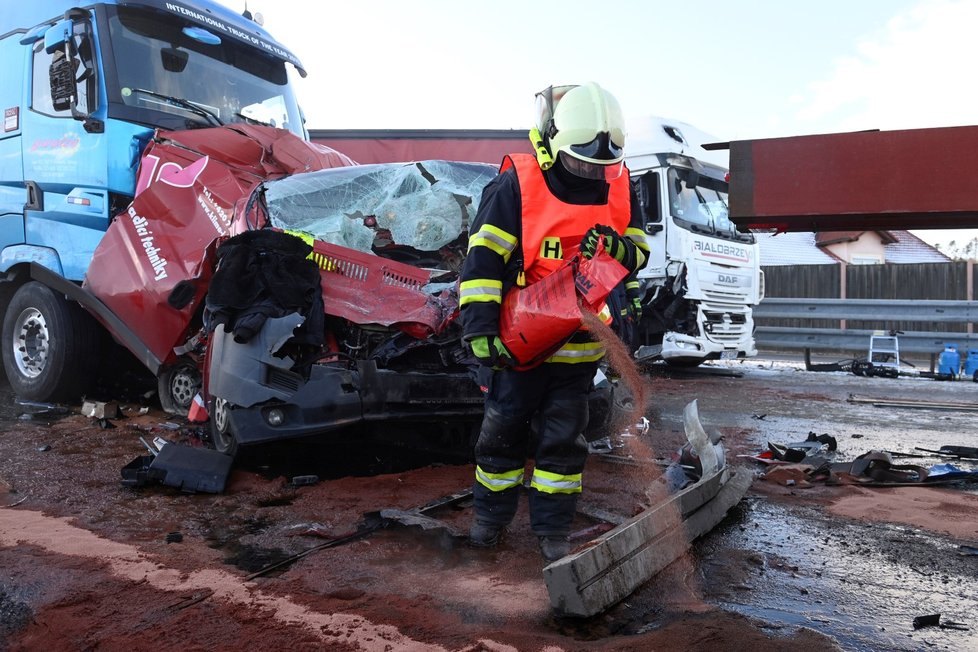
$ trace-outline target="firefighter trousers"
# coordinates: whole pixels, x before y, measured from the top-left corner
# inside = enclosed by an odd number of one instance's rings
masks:
[[[565,536],[569,533],[581,488],[581,478],[587,455],[587,444],[583,433],[588,421],[588,396],[598,363],[546,363],[528,371],[500,370],[491,375],[485,406],[485,414],[475,449],[477,467],[474,497],[477,523],[501,528],[511,522],[517,510],[519,494],[523,487],[524,469],[528,457],[534,460],[533,476],[528,490],[531,526],[536,536]]]

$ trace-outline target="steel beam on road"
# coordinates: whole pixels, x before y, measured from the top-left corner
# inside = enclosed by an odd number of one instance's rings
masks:
[[[971,184],[962,182],[968,171],[978,169],[978,126],[827,134],[738,141],[730,142],[729,218],[740,228],[775,228],[782,231],[830,231],[834,230],[970,228],[978,224],[978,196]]]

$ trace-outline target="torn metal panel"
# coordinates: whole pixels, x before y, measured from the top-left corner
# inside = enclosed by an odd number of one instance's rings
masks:
[[[213,270],[213,242],[234,233],[246,224],[241,208],[259,182],[272,177],[334,165],[350,165],[349,159],[324,147],[307,143],[288,132],[251,125],[174,132],[159,132],[142,155],[136,197],[128,209],[113,221],[95,252],[83,286],[108,307],[161,362],[168,363],[174,360],[173,347],[182,344],[200,305]],[[190,297],[176,308],[169,300],[175,287],[191,283]],[[142,359],[142,351],[132,351]]]

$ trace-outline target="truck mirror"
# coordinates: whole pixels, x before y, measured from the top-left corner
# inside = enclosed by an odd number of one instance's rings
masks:
[[[170,72],[179,73],[183,72],[187,64],[190,55],[185,51],[180,50],[174,47],[168,47],[161,50],[161,59],[164,70]]]
[[[76,88],[73,63],[64,56],[63,52],[57,51],[49,68],[49,78],[51,97],[53,108],[57,111],[63,111],[73,107],[75,103]]]
[[[66,42],[70,42],[73,31],[73,23],[69,20],[63,20],[54,25],[44,33],[44,39],[45,51],[49,54],[63,48]]]
[[[19,45],[32,45],[46,36],[44,35],[49,31],[51,26],[45,24],[41,24],[29,30],[19,41]]]

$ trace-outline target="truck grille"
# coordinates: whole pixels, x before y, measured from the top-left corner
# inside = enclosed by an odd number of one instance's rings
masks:
[[[748,297],[748,293],[744,291],[730,290],[716,290],[714,289],[708,290],[703,289],[703,297],[708,301],[722,303],[742,304],[746,303]]]
[[[746,311],[741,307],[738,312],[726,309],[722,306],[703,304],[701,308],[704,316],[704,325],[705,335],[708,340],[717,343],[724,344],[741,342],[751,334],[753,324],[749,322]]]

